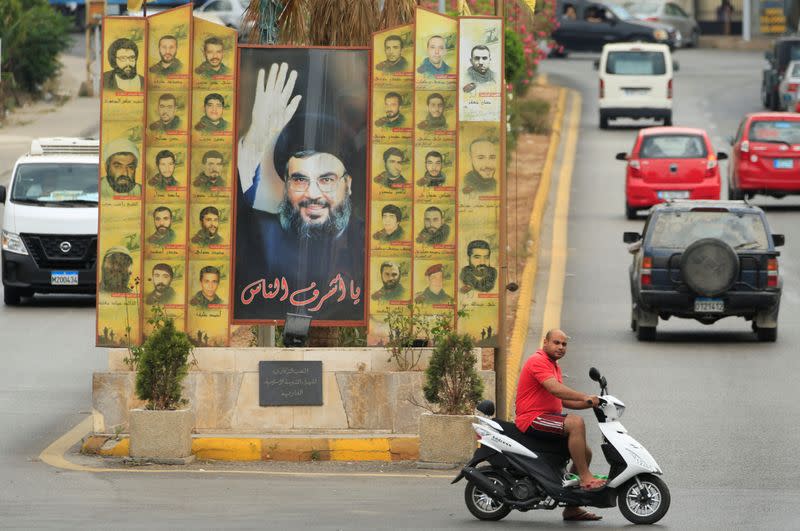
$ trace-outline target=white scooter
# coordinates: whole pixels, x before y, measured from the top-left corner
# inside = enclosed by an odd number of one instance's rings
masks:
[[[480,443],[472,459],[462,470],[452,483],[466,477],[465,502],[471,513],[480,520],[501,520],[513,509],[524,511],[539,509],[554,509],[559,506],[585,506],[607,508],[617,504],[624,517],[635,524],[652,524],[664,517],[670,505],[670,492],[661,477],[662,471],[650,453],[632,437],[618,420],[626,408],[619,399],[607,394],[607,383],[596,368],[591,368],[589,376],[601,386],[600,403],[594,410],[603,437],[602,450],[610,466],[607,483],[601,489],[581,490],[577,476],[567,473],[568,458],[564,456],[563,444],[534,438],[521,433],[513,423],[476,416],[479,423],[472,424]],[[487,400],[480,403],[477,409],[488,417],[494,414],[494,404]]]

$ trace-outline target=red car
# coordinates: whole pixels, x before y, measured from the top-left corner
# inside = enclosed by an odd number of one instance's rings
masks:
[[[741,123],[736,136],[730,141],[733,146],[731,163],[729,164],[728,197],[732,199],[743,199],[759,193],[779,198],[789,194],[800,194],[800,114],[791,113],[765,112],[748,114]]]
[[[721,186],[718,161],[727,159],[727,153],[714,153],[708,134],[702,129],[679,127],[651,127],[640,130],[631,153],[618,153],[615,158],[627,161],[625,210],[627,219],[635,219],[638,211],[671,199],[720,199]]]

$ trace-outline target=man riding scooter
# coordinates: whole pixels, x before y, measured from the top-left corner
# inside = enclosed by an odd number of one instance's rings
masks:
[[[554,329],[547,332],[541,349],[537,350],[525,363],[520,374],[516,398],[516,426],[522,432],[533,437],[561,442],[572,458],[572,472],[579,476],[581,490],[597,490],[603,488],[605,481],[595,478],[589,470],[592,454],[586,442],[586,430],[583,418],[577,415],[562,413],[564,407],[577,410],[597,407],[601,401],[598,396],[585,394],[574,390],[563,384],[561,367],[557,363],[566,353],[568,336],[562,330]],[[563,520],[599,520],[603,517],[576,506],[567,506],[563,512]]]

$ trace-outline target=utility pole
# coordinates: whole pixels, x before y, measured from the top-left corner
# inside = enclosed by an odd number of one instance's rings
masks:
[[[495,16],[499,17],[504,18],[504,17],[505,5],[504,7],[505,0],[495,0]]]

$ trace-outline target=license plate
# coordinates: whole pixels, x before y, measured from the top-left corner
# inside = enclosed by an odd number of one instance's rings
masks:
[[[51,274],[51,285],[78,285],[78,272],[64,271],[52,271]]]
[[[648,93],[650,89],[646,88],[623,88],[623,93],[630,96],[647,94]]]
[[[793,169],[793,159],[774,159],[774,168],[779,169]]]
[[[667,200],[670,199],[685,199],[689,198],[689,191],[658,191],[657,194],[658,198]]]
[[[695,312],[704,313],[719,313],[724,311],[724,301],[720,299],[706,298],[696,298],[694,304]]]

